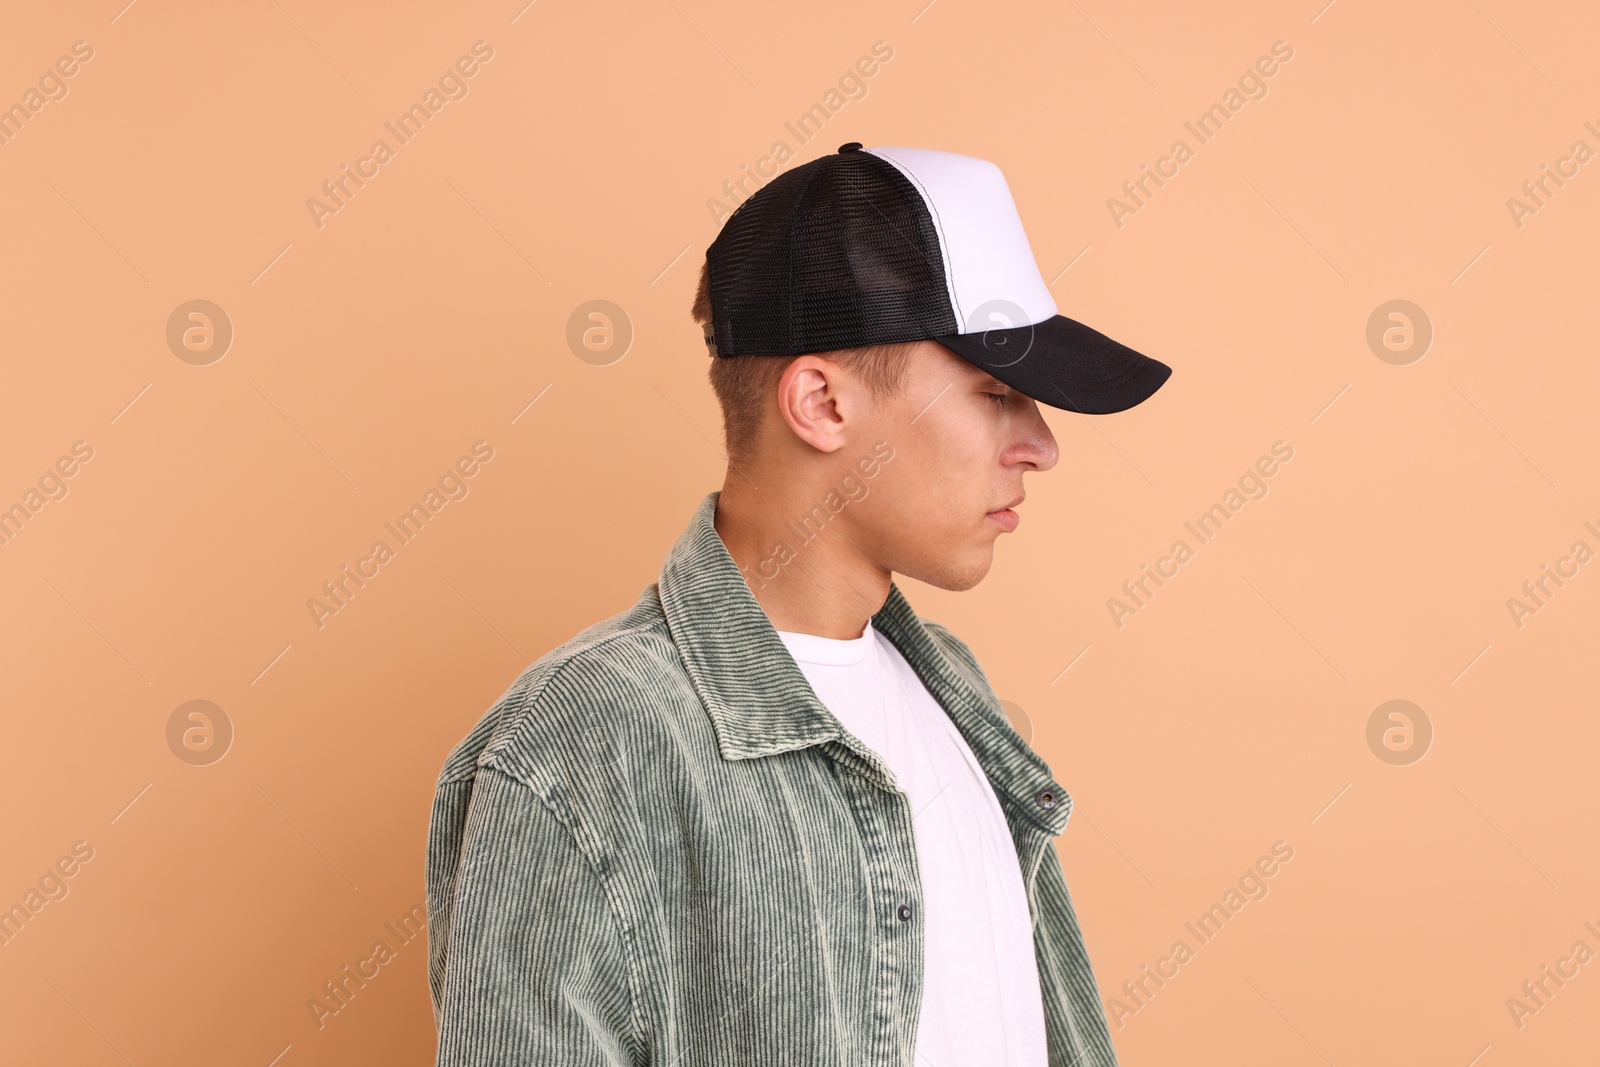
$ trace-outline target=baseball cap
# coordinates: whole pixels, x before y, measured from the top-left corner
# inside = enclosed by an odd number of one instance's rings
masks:
[[[1039,403],[1090,415],[1127,410],[1152,395],[1172,373],[1170,367],[1062,314],[1040,274],[1005,178],[993,162],[945,151],[903,147],[866,147],[851,141],[832,154],[783,172],[738,206],[706,252],[712,322],[706,341],[714,356],[798,354],[929,339]]]

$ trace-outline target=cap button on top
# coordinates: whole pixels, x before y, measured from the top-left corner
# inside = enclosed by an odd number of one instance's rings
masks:
[[[838,150],[841,153],[859,151],[864,147],[861,142],[849,142],[840,146]]]

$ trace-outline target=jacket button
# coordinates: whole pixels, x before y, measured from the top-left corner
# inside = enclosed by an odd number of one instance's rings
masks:
[[[1035,797],[1036,802],[1042,809],[1049,810],[1054,808],[1058,802],[1058,794],[1054,787],[1046,787],[1038,792]]]
[[[909,922],[912,917],[912,910],[909,905],[903,904],[898,907],[897,912],[898,917],[901,922]]]

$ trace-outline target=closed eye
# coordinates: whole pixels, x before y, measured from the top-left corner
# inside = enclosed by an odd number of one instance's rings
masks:
[[[995,393],[986,391],[982,394],[998,402],[998,406],[1005,407],[1008,398],[1006,393]]]

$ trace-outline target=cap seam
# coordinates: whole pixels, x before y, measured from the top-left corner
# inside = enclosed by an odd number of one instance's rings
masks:
[[[951,253],[947,245],[944,226],[938,207],[919,178],[898,161],[888,156],[877,155],[875,150],[867,151],[891,165],[912,183],[933,219],[940,252],[946,292],[949,297],[958,330],[965,326],[966,319],[954,288]]]

